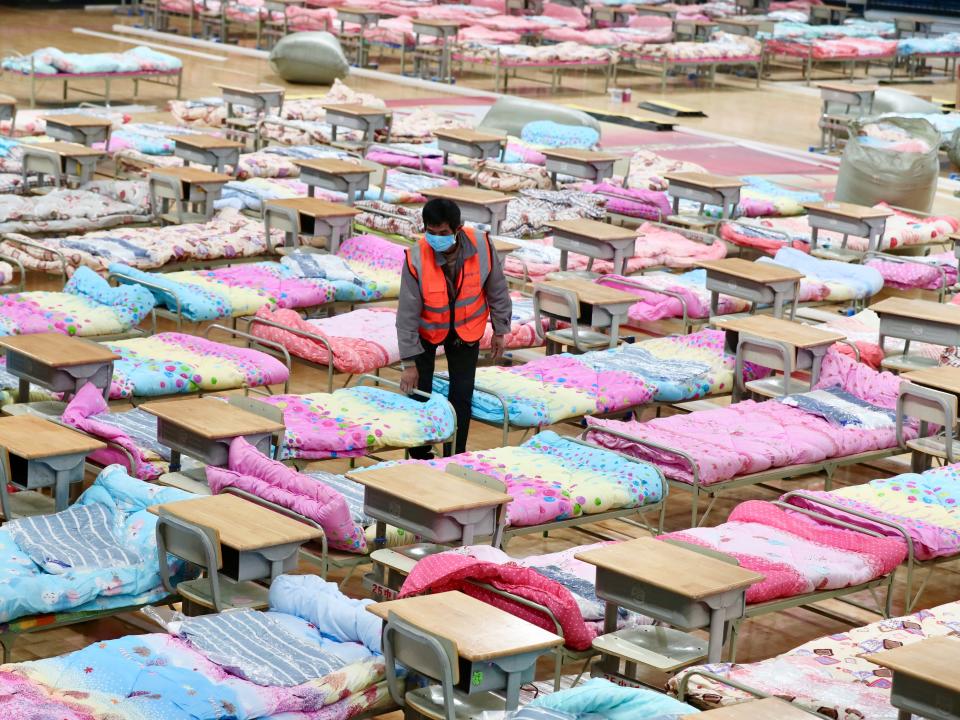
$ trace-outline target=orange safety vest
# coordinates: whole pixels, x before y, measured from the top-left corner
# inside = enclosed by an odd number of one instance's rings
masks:
[[[455,284],[457,291],[454,301],[453,326],[458,336],[465,342],[477,342],[482,338],[490,314],[483,289],[490,270],[492,259],[490,246],[485,233],[478,234],[471,228],[462,228],[460,235],[467,238],[478,252],[466,259]],[[430,344],[441,344],[447,337],[451,327],[450,304],[446,280],[443,269],[437,261],[435,251],[422,237],[407,253],[408,268],[419,283],[422,300],[419,335]]]

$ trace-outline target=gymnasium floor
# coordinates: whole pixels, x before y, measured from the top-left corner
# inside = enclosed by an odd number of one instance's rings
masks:
[[[758,90],[751,79],[720,80],[715,89],[695,88],[685,80],[673,81],[665,96],[669,101],[704,111],[706,118],[679,119],[673,132],[656,132],[605,123],[602,142],[605,148],[628,150],[645,147],[679,159],[693,160],[718,173],[763,175],[797,188],[832,189],[836,174],[836,160],[807,152],[820,136],[816,126],[820,105],[818,93],[795,81],[764,82]],[[77,52],[120,51],[134,45],[74,32],[75,27],[110,34],[113,24],[133,24],[132,18],[77,10],[16,10],[4,8],[0,10],[0,55],[50,46]],[[747,661],[765,658],[823,634],[843,630],[844,624],[801,610],[792,610],[750,621],[744,628],[738,659]],[[193,51],[212,57],[178,54],[184,63],[183,98],[215,95],[214,81],[283,84],[263,59],[225,53],[218,49],[192,47]],[[412,87],[381,77],[350,77],[345,81],[355,89],[377,94],[393,106],[433,105],[480,113],[493,99],[482,94],[456,96],[440,85],[429,88]],[[118,619],[110,619],[25,637],[16,647],[12,659],[22,661],[67,652],[93,642],[139,631]],[[651,116],[646,112],[610,101],[595,77],[580,77],[575,71],[564,76],[564,86],[552,96],[547,85],[519,82],[514,91],[526,97],[585,107],[599,111]],[[511,554],[520,555],[554,551],[591,541],[590,537],[571,530],[552,533],[547,539],[534,534],[513,540],[508,549]],[[928,588],[920,605],[928,607],[960,597],[960,568],[955,564],[942,566]],[[170,89],[144,85],[136,119],[168,119],[163,109],[171,94]],[[633,88],[633,103],[659,96],[658,79],[625,74],[617,84]],[[945,168],[934,211],[957,214],[960,210]],[[325,377],[299,365],[292,380],[298,393],[321,390]],[[945,80],[933,83],[896,85],[924,96],[953,97],[954,86]],[[734,498],[719,502],[711,521],[721,521],[737,501],[770,496],[753,488],[739,490]],[[499,444],[499,431],[474,423],[469,447],[488,448]],[[837,485],[856,483],[887,474],[882,470],[860,468],[838,472]],[[25,81],[0,75],[0,93],[16,95],[25,109],[29,90]],[[667,529],[683,528],[689,515],[685,498],[679,497],[667,518]],[[637,535],[636,529],[612,520],[596,528],[615,537]],[[486,91],[493,85],[489,75],[463,78],[456,87]],[[43,108],[58,102],[58,86],[42,87]],[[789,482],[789,487],[816,487],[823,479],[815,477]],[[323,87],[291,86],[292,96],[323,92]],[[845,607],[844,612],[865,622],[876,619]],[[352,580],[347,591],[362,596],[359,582]],[[35,279],[27,289],[46,289]],[[576,428],[562,426],[559,432],[575,434]],[[328,461],[323,469],[346,469]]]

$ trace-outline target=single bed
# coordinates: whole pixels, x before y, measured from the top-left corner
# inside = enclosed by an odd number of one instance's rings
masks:
[[[692,72],[704,76],[714,85],[718,67],[729,67],[755,70],[757,87],[759,86],[763,65],[762,45],[754,38],[715,31],[709,42],[693,42],[651,43],[643,45],[625,54],[624,61],[631,63],[633,68],[641,72],[652,72],[660,76],[662,93],[666,90],[667,79],[671,73],[681,69],[684,73]]]
[[[670,680],[669,689],[684,699],[706,708],[730,705],[750,700],[758,694],[774,695],[824,717],[847,718],[869,718],[873,720],[898,720],[898,710],[890,705],[891,680],[890,671],[866,660],[865,655],[935,637],[955,635],[960,624],[960,602],[952,602],[902,617],[886,619],[847,631],[818,638],[780,655],[756,663],[722,663],[691,668]]]
[[[360,308],[326,318],[304,320],[296,311],[262,307],[250,322],[250,331],[254,336],[267,339],[283,345],[292,356],[328,371],[328,392],[333,392],[333,372],[347,373],[351,376],[374,372],[397,363],[401,360],[396,337],[396,309],[382,307]],[[505,337],[505,349],[524,349],[541,346],[543,341],[536,331],[532,299],[512,292],[513,310],[510,330]],[[481,351],[489,350],[493,334],[492,327],[488,324],[480,341]],[[541,321],[545,330],[547,322]]]
[[[809,85],[815,68],[827,65],[839,65],[841,72],[846,71],[853,77],[858,63],[864,63],[869,75],[869,65],[874,64],[889,64],[891,76],[894,72],[898,46],[898,40],[886,40],[878,38],[856,37],[855,38],[787,39],[766,39],[763,44],[765,64],[768,68],[779,60],[782,65],[784,60],[800,60],[802,79]]]
[[[130,477],[117,465],[103,471],[72,507],[58,514],[5,522],[0,531],[0,544],[5,549],[0,564],[4,581],[0,584],[0,640],[3,646],[3,661],[7,662],[13,642],[20,634],[82,621],[160,601],[168,596],[160,580],[154,531],[156,517],[146,510],[154,504],[185,499],[190,495],[180,490],[152,485]],[[181,577],[185,570],[181,562],[171,560],[171,572]]]
[[[125,286],[133,285],[146,289],[158,304],[157,313],[174,321],[179,329],[183,322],[203,322],[225,318],[234,318],[255,314],[260,307],[268,305],[306,310],[315,310],[332,302],[335,297],[335,289],[332,283],[323,278],[298,276],[290,267],[278,262],[260,262],[207,270],[197,270],[162,273],[144,272],[121,263],[112,263],[109,267],[110,277]]]
[[[864,259],[864,265],[873,268],[882,275],[885,287],[897,290],[931,290],[937,292],[939,302],[944,302],[947,291],[955,287],[958,281],[958,260],[953,250],[945,252],[933,253],[922,256],[894,255],[887,253],[868,253]]]
[[[44,234],[59,233],[78,233],[105,228],[149,222],[153,217],[149,205],[149,195],[145,182],[105,180],[90,182],[77,189],[55,189],[43,195],[0,194],[0,233]]]
[[[540,428],[556,423],[574,421],[589,415],[624,415],[652,403],[680,403],[713,394],[730,392],[733,384],[734,357],[723,352],[724,332],[715,330],[703,330],[692,335],[661,338],[623,345],[615,349],[589,352],[580,355],[556,354],[518,366],[480,368],[477,373],[472,407],[473,419],[502,428],[504,445],[508,445],[510,430]],[[438,373],[434,379],[434,391],[445,394],[449,385],[446,373]],[[747,378],[760,377],[761,370],[747,364],[744,371]]]
[[[0,295],[0,335],[7,335],[55,332],[82,337],[102,339],[130,337],[141,334],[140,323],[153,313],[155,304],[152,294],[139,287],[112,288],[103,278],[87,268],[80,268],[59,292],[39,291],[18,292]]]
[[[218,720],[228,715],[239,720],[327,720],[387,712],[391,706],[383,679],[384,665],[379,643],[381,622],[364,608],[367,602],[350,599],[316,576],[284,576],[272,583],[269,611],[244,610],[187,618],[167,625],[168,632],[132,635],[93,644],[72,653],[38,661],[5,666],[0,674],[0,714],[25,720],[53,717],[73,719],[114,716],[129,720],[188,717],[194,720]],[[223,643],[223,637],[243,637],[243,643]]]
[[[901,453],[898,443],[895,412],[901,379],[890,373],[879,373],[832,350],[823,359],[819,380],[812,391],[757,403],[749,399],[723,408],[705,410],[642,422],[588,418],[587,438],[596,443],[657,464],[673,486],[692,492],[691,527],[703,522],[721,493],[737,487],[824,472],[828,489],[835,468]],[[903,429],[907,439],[917,436],[917,424],[909,420]],[[699,496],[711,498],[702,518],[699,514]]]
[[[141,270],[172,269],[194,265],[210,266],[243,262],[270,254],[271,246],[267,243],[263,222],[231,209],[218,212],[209,222],[158,227],[121,227],[78,235],[59,237],[30,238],[20,234],[9,233],[0,238],[0,253],[20,261],[29,270],[70,276],[81,266],[102,273],[107,273],[111,264],[118,263]],[[271,234],[272,246],[282,245],[283,239],[279,230]]]

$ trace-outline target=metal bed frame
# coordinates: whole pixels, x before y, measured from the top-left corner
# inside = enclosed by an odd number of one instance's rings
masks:
[[[451,50],[451,60],[458,68],[460,75],[466,66],[476,71],[482,68],[492,68],[494,77],[494,91],[506,93],[508,89],[508,83],[511,78],[531,82],[547,82],[538,78],[529,76],[522,76],[517,73],[523,69],[548,71],[550,75],[549,83],[551,91],[555,91],[561,87],[561,72],[570,70],[583,71],[598,69],[603,73],[603,93],[607,90],[615,72],[616,64],[614,54],[608,61],[553,61],[512,61],[502,56],[499,48],[493,57],[471,54],[455,47]]]
[[[851,80],[855,77],[857,65],[863,62],[866,77],[869,73],[871,64],[890,64],[890,78],[894,78],[897,54],[848,57],[837,57],[815,58],[813,44],[807,45],[793,41],[779,40],[772,48],[767,40],[763,42],[763,67],[768,70],[774,66],[789,68],[795,68],[796,64],[788,62],[789,59],[800,61],[801,78],[808,87],[811,83],[813,73],[818,67],[822,68],[828,65],[839,65],[841,77],[848,75]],[[789,48],[797,48],[792,53]],[[804,48],[806,52],[798,52]]]
[[[111,95],[111,82],[116,79],[131,79],[133,83],[133,99],[138,97],[140,82],[150,83],[175,88],[177,100],[181,98],[182,80],[182,67],[175,70],[75,74],[77,73],[37,74],[35,67],[35,59],[31,56],[31,71],[25,72],[13,70],[6,70],[10,75],[28,78],[30,82],[30,108],[36,107],[38,85],[46,81],[57,81],[62,83],[62,99],[65,103],[68,98],[69,82],[89,79],[104,80],[104,93],[99,93],[74,86],[74,91],[100,98],[109,106]]]
[[[668,76],[674,71],[693,71],[699,76],[704,76],[708,78],[711,89],[716,86],[716,75],[718,67],[729,67],[754,68],[757,76],[755,87],[759,88],[764,67],[764,55],[739,58],[710,59],[674,58],[663,56],[651,56],[636,54],[632,54],[624,57],[624,62],[630,62],[633,69],[640,73],[659,75],[661,93],[666,91]]]
[[[683,673],[679,681],[676,692],[678,700],[682,702],[687,702],[689,683],[693,677],[700,677],[739,690],[752,696],[756,699],[764,699],[777,696],[767,693],[709,671],[696,669]],[[812,711],[800,705],[791,702],[792,707],[808,714],[813,717],[830,720],[827,716]]]

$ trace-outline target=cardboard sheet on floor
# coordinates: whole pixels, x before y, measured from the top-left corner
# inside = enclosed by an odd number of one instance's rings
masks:
[[[691,108],[661,100],[645,100],[639,104],[639,108],[675,117],[708,117],[704,112]]]
[[[586,113],[597,120],[603,122],[654,131],[672,131],[675,127],[676,123],[649,117],[611,111],[602,111],[579,105],[571,105],[573,107]]]

